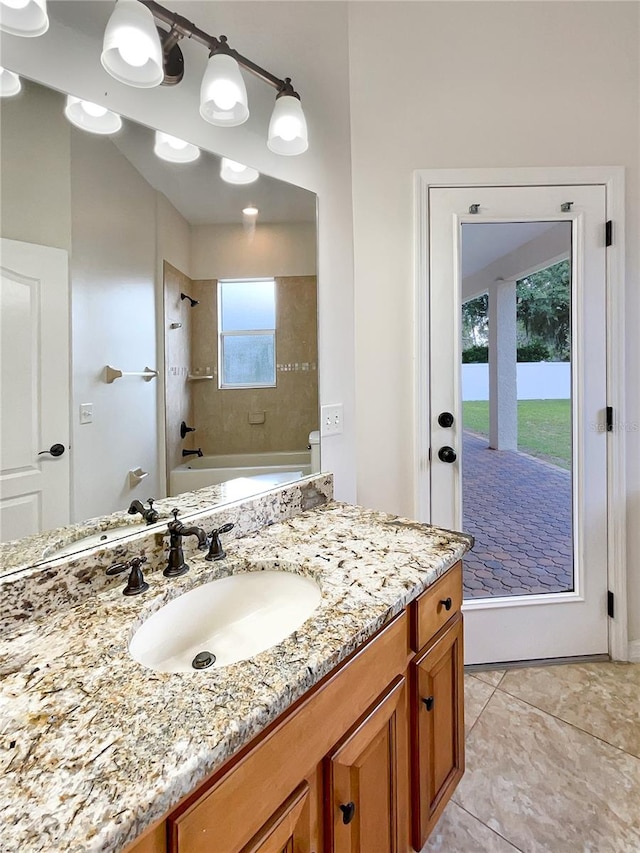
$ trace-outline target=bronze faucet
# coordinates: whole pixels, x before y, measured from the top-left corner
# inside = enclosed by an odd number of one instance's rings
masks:
[[[153,507],[154,499],[149,497],[148,501],[149,507],[147,508],[137,499],[132,501],[128,509],[128,514],[133,514],[140,513],[147,523],[148,524],[153,524],[158,520],[159,516],[158,512]]]
[[[187,572],[190,567],[185,563],[182,545],[182,537],[193,535],[198,537],[198,550],[207,550],[208,546],[208,538],[206,533],[202,528],[194,526],[187,527],[177,518],[179,510],[175,507],[172,511],[174,518],[168,524],[168,531],[170,535],[170,540],[168,562],[167,567],[163,570],[163,575],[167,577],[177,577]]]

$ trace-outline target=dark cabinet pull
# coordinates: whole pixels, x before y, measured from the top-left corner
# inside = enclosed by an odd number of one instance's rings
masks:
[[[40,455],[49,454],[54,457],[58,457],[63,455],[65,451],[64,445],[59,443],[55,443],[47,450],[43,450],[37,454]]]
[[[454,417],[452,413],[446,411],[441,413],[440,413],[437,420],[439,425],[444,428],[449,428],[453,426],[454,422]]]
[[[340,804],[339,808],[342,812],[342,820],[345,825],[349,824],[354,818],[356,809],[355,804],[352,800],[348,804]]]
[[[431,711],[433,709],[434,703],[434,696],[428,696],[430,697],[422,698],[422,699],[427,711]]]
[[[447,599],[440,600],[440,604],[443,605],[446,611],[450,611],[452,607],[452,599],[449,597],[445,598]]]

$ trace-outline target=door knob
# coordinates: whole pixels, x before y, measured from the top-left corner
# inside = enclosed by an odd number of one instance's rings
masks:
[[[442,446],[438,451],[438,457],[442,462],[451,463],[455,462],[457,458],[457,454],[453,448],[449,446]]]
[[[438,423],[441,427],[446,428],[452,427],[454,423],[454,417],[452,413],[446,411],[439,414],[438,419]]]
[[[59,443],[55,443],[48,450],[44,450],[38,453],[38,455],[49,454],[54,457],[58,457],[64,454],[65,450],[64,445]]]

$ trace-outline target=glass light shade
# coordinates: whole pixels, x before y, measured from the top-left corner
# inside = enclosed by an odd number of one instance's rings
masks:
[[[247,93],[240,69],[235,59],[227,54],[215,54],[210,57],[202,80],[200,98],[200,113],[203,118],[210,123],[219,126],[236,126],[245,122],[249,116]]]
[[[69,95],[66,100],[65,114],[69,121],[77,127],[88,132],[105,135],[116,133],[122,128],[122,120],[119,115],[97,104]]]
[[[306,120],[299,99],[292,95],[282,95],[277,97],[270,121],[268,135],[268,148],[275,153],[283,155],[296,155],[308,150],[308,134]]]
[[[253,206],[246,206],[242,211],[243,215],[250,217],[254,217],[258,215],[259,211],[257,207]]]
[[[46,6],[46,0],[0,0],[0,29],[13,35],[28,37],[35,37],[43,34],[49,29],[49,21]]]
[[[137,0],[117,0],[116,6],[108,22],[105,30],[101,62],[106,71],[118,81],[139,88],[150,88],[160,85],[164,78],[162,46],[152,13],[149,9]]]
[[[19,76],[13,72],[0,67],[0,97],[10,97],[19,93],[22,87]]]
[[[221,163],[220,176],[225,182],[235,184],[248,184],[254,182],[259,176],[259,172],[255,169],[244,165],[228,158],[223,157]]]
[[[198,147],[168,134],[156,130],[155,137],[154,153],[160,158],[167,161],[177,163],[186,163],[195,161],[200,155],[200,151]]]

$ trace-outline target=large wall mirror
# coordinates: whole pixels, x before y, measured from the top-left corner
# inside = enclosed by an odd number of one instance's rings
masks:
[[[65,116],[65,95],[25,80],[20,95],[1,100],[2,357],[1,361],[2,461],[1,541],[22,539],[43,530],[127,510],[133,500],[176,498],[184,491],[227,484],[211,494],[223,502],[319,471],[319,457],[309,435],[318,429],[317,283],[316,274],[316,195],[263,174],[251,183],[229,183],[221,179],[221,158],[203,150],[194,162],[167,162],[155,154],[156,132],[126,119],[118,133],[101,136],[74,127]],[[169,141],[172,156],[186,155],[184,144]]]

